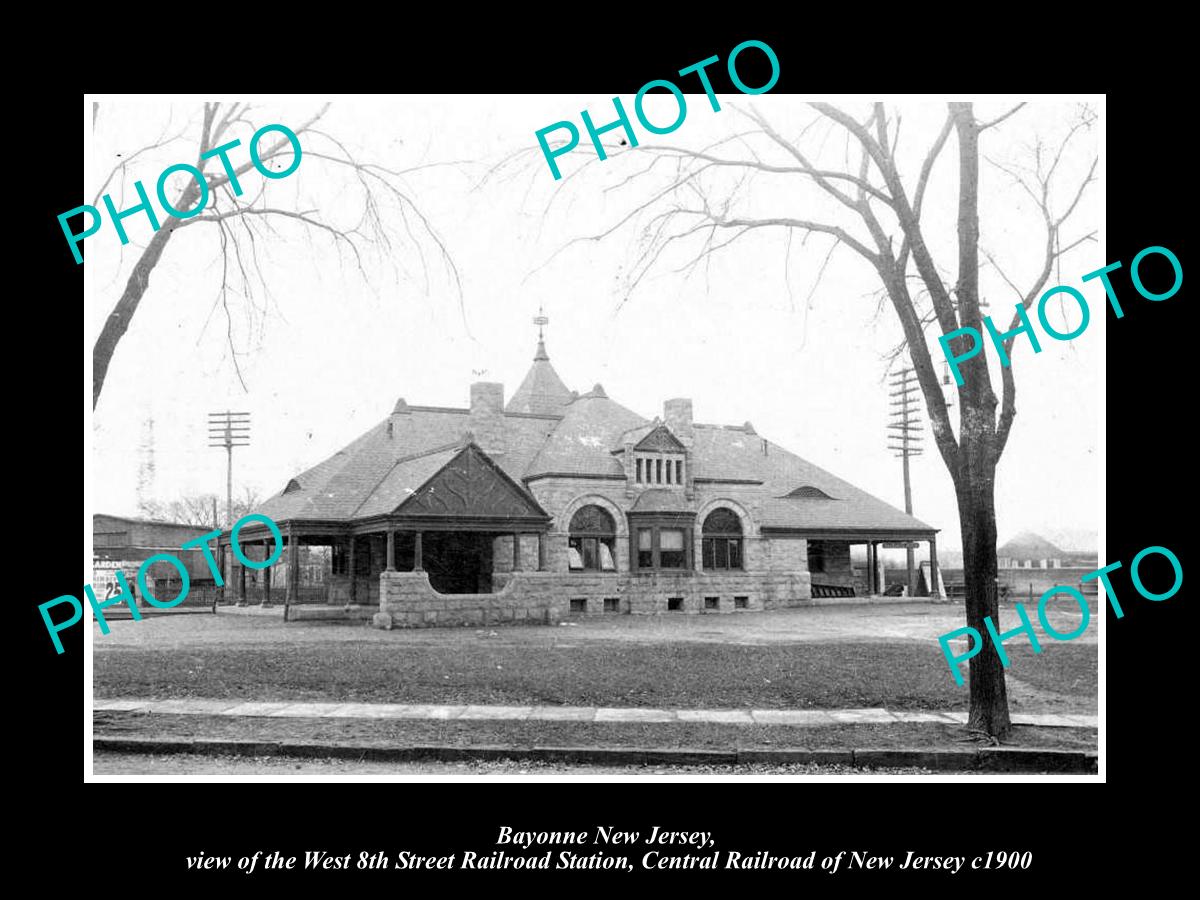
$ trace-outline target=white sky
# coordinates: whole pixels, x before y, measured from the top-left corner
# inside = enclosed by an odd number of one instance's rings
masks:
[[[271,293],[266,316],[233,296],[233,329],[249,393],[243,392],[230,364],[222,313],[212,312],[220,277],[217,230],[205,223],[175,233],[115,357],[93,422],[94,448],[89,482],[90,510],[134,515],[145,419],[154,418],[154,497],[164,501],[190,493],[225,493],[225,454],[207,447],[206,413],[228,407],[253,413],[253,444],[235,452],[235,494],[245,484],[267,496],[383,419],[401,395],[411,404],[465,406],[473,380],[502,380],[510,397],[531,363],[537,336],[530,320],[545,303],[551,361],[569,386],[584,392],[600,381],[610,396],[644,416],[661,415],[663,399],[691,396],[697,421],[735,425],[750,420],[759,433],[902,508],[900,464],[885,447],[888,401],[883,354],[900,335],[890,304],[874,318],[877,278],[863,260],[840,248],[806,304],[830,241],[794,242],[785,278],[784,232],[763,230],[738,242],[689,278],[672,272],[681,258],[655,269],[620,310],[622,276],[636,251],[636,230],[569,247],[543,266],[570,238],[601,232],[649,194],[651,182],[614,187],[648,157],[649,135],[639,129],[642,144],[556,184],[539,156],[479,186],[487,168],[512,152],[535,146],[534,131],[588,108],[597,123],[609,121],[610,96],[350,97],[335,101],[324,127],[361,158],[394,168],[463,159],[463,165],[427,169],[406,177],[407,190],[446,244],[462,278],[462,304],[427,243],[428,286],[413,248],[398,244],[390,258],[412,274],[395,278],[386,254],[367,254],[368,283],[323,234],[308,237],[291,221],[258,250]],[[1065,344],[1042,337],[1043,352],[1034,357],[1023,338],[1016,354],[1018,418],[997,478],[1000,540],[1023,530],[1097,529],[1099,382],[1104,321],[1102,288],[1079,277],[1107,262],[1099,243],[1073,250],[1051,281],[1080,287],[1091,303],[1092,323],[1082,337]],[[130,169],[150,191],[165,166],[194,159],[200,99],[188,103],[101,97],[82,202],[90,202],[115,160],[192,119],[190,137],[138,158]],[[983,165],[980,241],[1023,286],[1041,264],[1041,215],[1003,173]],[[124,220],[133,242],[122,254],[111,222],[86,241],[86,358],[88,386],[92,344],[152,231],[141,215]],[[721,95],[722,112],[713,113],[702,95],[689,96],[688,116],[679,130],[659,142],[696,149],[748,126],[736,108],[754,106],[791,137],[814,115],[794,96],[757,96]],[[266,186],[270,205],[312,209],[328,223],[354,224],[362,207],[345,172],[308,155],[294,174]],[[1034,135],[1059,138],[1077,105],[1039,102],[984,135],[983,153],[1005,163],[1029,162]],[[941,545],[960,546],[953,487],[927,432],[927,452],[913,463],[914,514],[942,530]],[[924,211],[935,258],[953,282],[957,147],[952,136],[936,168]],[[827,198],[792,179],[750,186],[745,210],[815,219],[838,215]],[[908,189],[945,115],[943,102],[904,103],[900,149]],[[264,102],[255,122],[296,125],[310,117],[320,103]],[[1092,185],[1064,237],[1102,228],[1102,185]],[[1097,151],[1098,127],[1060,165],[1064,188],[1076,184]],[[985,268],[982,287],[1000,324],[1007,325],[1015,297]],[[802,141],[830,165],[840,163],[841,138],[814,129]],[[976,115],[985,120],[1010,107],[1008,101],[980,100]],[[559,158],[565,175],[577,171],[586,157],[576,152]],[[671,107],[649,108],[652,121],[671,121]],[[248,194],[262,187],[261,175],[243,175]],[[305,150],[329,145],[301,136]]]

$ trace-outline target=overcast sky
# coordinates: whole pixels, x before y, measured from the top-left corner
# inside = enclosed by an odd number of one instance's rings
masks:
[[[440,163],[405,176],[405,190],[443,242],[461,277],[461,298],[431,241],[401,239],[364,255],[365,275],[323,235],[288,221],[256,248],[271,295],[231,296],[232,325],[215,304],[221,275],[218,231],[210,224],[191,225],[174,234],[114,360],[91,425],[94,442],[88,486],[91,511],[136,515],[139,472],[147,461],[147,421],[153,420],[153,477],[147,496],[164,501],[195,492],[225,494],[225,452],[206,447],[206,413],[227,408],[253,413],[253,446],[235,452],[235,493],[247,485],[265,497],[384,418],[401,395],[411,404],[466,406],[472,380],[500,380],[510,397],[531,363],[537,336],[530,319],[545,305],[549,356],[567,385],[582,392],[601,382],[611,397],[647,418],[661,413],[665,398],[691,397],[698,422],[754,425],[759,433],[902,509],[900,462],[887,451],[886,353],[900,335],[890,304],[877,316],[877,276],[861,259],[840,248],[812,291],[830,244],[827,238],[793,239],[789,262],[784,232],[764,229],[738,242],[686,277],[669,256],[621,305],[639,234],[635,228],[564,248],[569,239],[599,233],[650,196],[654,180],[622,181],[652,158],[649,139],[558,183],[535,153],[483,178],[499,160],[535,145],[534,131],[588,108],[597,123],[609,121],[610,96],[343,97],[328,112],[323,128],[362,159],[397,169]],[[997,477],[1000,540],[1022,531],[1092,531],[1098,527],[1098,416],[1104,316],[1102,288],[1079,277],[1107,263],[1101,242],[1071,252],[1050,281],[1078,286],[1092,302],[1091,327],[1069,344],[1045,339],[1036,357],[1022,339],[1015,356],[1019,415]],[[94,131],[89,101],[84,202],[90,202],[114,164],[160,136],[190,127],[187,138],[138,157],[129,169],[150,191],[167,165],[194,161],[200,100],[188,103],[97,96]],[[983,165],[980,240],[1018,284],[1028,284],[1041,263],[1042,227],[1036,208],[998,167]],[[86,373],[90,387],[92,345],[152,231],[141,215],[124,220],[133,242],[122,252],[111,222],[86,241]],[[659,143],[697,149],[748,127],[736,108],[761,110],[782,133],[794,138],[814,116],[797,97],[721,95],[721,112],[691,94],[685,124]],[[269,205],[313,210],[323,221],[352,227],[362,216],[361,192],[344,171],[310,154],[291,176],[265,185]],[[1007,166],[1030,162],[1036,136],[1055,142],[1079,111],[1077,102],[1035,103],[983,137],[983,153]],[[942,530],[942,545],[960,547],[953,485],[927,434],[928,453],[913,461],[914,514]],[[953,283],[957,147],[952,136],[936,169],[923,214],[935,257]],[[751,182],[743,193],[744,212],[818,219],[839,214],[826,197],[792,180]],[[904,101],[899,151],[909,187],[945,115],[945,103]],[[1060,163],[1064,188],[1077,184],[1098,148],[1104,119]],[[1103,184],[1091,187],[1065,236],[1103,229]],[[321,104],[263,101],[255,122],[298,125]],[[814,126],[800,141],[827,164],[841,163],[842,137]],[[1005,326],[1016,298],[986,267],[982,291]],[[226,331],[231,330],[248,391],[242,389],[230,360]],[[1011,102],[980,99],[978,118],[998,116]],[[581,151],[559,158],[565,176],[577,172],[587,157]],[[649,108],[652,121],[671,121],[673,100]],[[402,236],[405,221],[386,203],[383,218]],[[252,171],[242,178],[249,194],[264,187],[264,178]],[[315,136],[300,139],[305,150],[332,146]]]

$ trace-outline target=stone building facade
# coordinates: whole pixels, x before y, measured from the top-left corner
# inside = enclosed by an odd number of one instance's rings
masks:
[[[258,510],[278,524],[286,543],[327,545],[333,548],[323,604],[300,604],[300,574],[289,568],[282,593],[292,618],[359,615],[385,628],[556,621],[569,616],[738,612],[803,605],[816,596],[846,596],[855,593],[849,546],[866,543],[870,558],[884,541],[928,540],[936,557],[935,530],[760,436],[751,425],[711,425],[694,421],[691,399],[666,399],[660,415],[648,420],[609,398],[600,384],[584,394],[568,389],[550,363],[543,339],[539,339],[532,367],[507,403],[501,383],[473,383],[464,408],[414,406],[400,398],[387,418],[333,457],[294,477]],[[265,527],[246,526],[240,545],[263,544],[251,557],[268,552],[272,536]],[[245,579],[234,568],[229,579],[235,594]],[[868,594],[879,591],[868,578]]]

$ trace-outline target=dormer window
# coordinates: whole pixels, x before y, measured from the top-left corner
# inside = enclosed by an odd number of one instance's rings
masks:
[[[684,459],[682,455],[638,453],[635,457],[635,480],[636,484],[684,486]]]
[[[665,425],[657,424],[633,447],[635,483],[640,485],[669,486],[685,487],[685,463],[687,456],[686,448]]]

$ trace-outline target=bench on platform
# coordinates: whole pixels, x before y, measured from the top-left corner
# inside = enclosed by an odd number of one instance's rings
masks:
[[[813,599],[822,598],[855,597],[855,591],[853,586],[826,585],[814,583],[811,586],[811,595]]]

